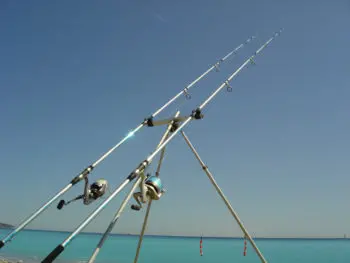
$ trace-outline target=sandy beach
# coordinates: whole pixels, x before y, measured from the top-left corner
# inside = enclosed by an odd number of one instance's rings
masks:
[[[23,263],[23,260],[18,260],[5,258],[0,256],[0,263]]]

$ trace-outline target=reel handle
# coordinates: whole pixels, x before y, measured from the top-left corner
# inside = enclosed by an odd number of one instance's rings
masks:
[[[136,205],[132,204],[134,205],[131,205],[131,209],[134,210],[138,211],[142,208],[140,206]]]
[[[60,201],[57,206],[57,209],[60,210],[61,210],[66,203],[65,200],[60,200]]]

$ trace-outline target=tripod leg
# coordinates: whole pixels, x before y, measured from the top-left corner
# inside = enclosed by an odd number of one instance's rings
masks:
[[[235,219],[243,232],[253,247],[260,259],[262,263],[267,263],[267,262],[258,248],[248,232],[239,218],[238,215],[233,208],[216,182],[213,176],[206,165],[205,164],[201,159],[199,155],[192,144],[191,143],[186,135],[182,130],[181,132],[186,142],[192,151],[210,180],[213,185],[220,196]]]
[[[148,204],[144,220],[142,228],[140,235],[136,253],[134,260],[134,263],[137,263],[139,256],[140,251],[143,239],[144,234],[147,226],[148,220],[149,215],[152,203],[152,199],[150,199],[148,203]],[[157,168],[156,175],[158,178],[165,152],[165,147],[164,147],[161,152]],[[166,140],[168,137],[171,131],[172,125],[173,127],[174,122],[172,121],[168,126],[167,130],[163,136],[164,137],[160,140],[162,141]],[[175,116],[175,119],[181,113],[178,111]]]
[[[110,224],[101,238],[98,244],[88,262],[89,263],[93,263],[95,260],[99,252],[108,236],[117,222],[121,215],[123,211],[130,199],[133,193],[139,184],[141,179],[139,177],[128,194],[125,198]]]

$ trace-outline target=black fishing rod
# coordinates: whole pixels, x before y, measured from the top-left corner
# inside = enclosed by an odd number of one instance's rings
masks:
[[[126,179],[115,189],[113,193],[82,222],[76,229],[43,260],[42,263],[50,263],[54,261],[64,250],[77,235],[98,215],[119,192],[130,182],[137,178],[138,179],[140,175],[150,164],[152,160],[174,137],[180,131],[191,121],[195,119],[198,120],[203,118],[202,109],[224,88],[231,89],[229,82],[244,68],[250,63],[254,63],[254,58],[282,32],[282,28],[281,30],[277,32],[250,57],[233,73],[229,77],[229,78],[220,85],[199,107],[192,111],[191,115],[185,118],[181,125],[177,127],[177,128],[163,143],[158,146],[156,150],[147,157],[144,161],[140,163],[136,169],[132,171]]]
[[[2,240],[0,242],[0,249],[9,241],[13,239],[13,237],[32,221],[48,208],[52,203],[65,193],[73,186],[79,182],[87,177],[95,167],[105,159],[114,151],[124,143],[138,131],[145,126],[149,126],[150,127],[154,126],[153,118],[155,117],[171,104],[182,95],[185,94],[186,98],[190,98],[189,89],[191,88],[208,74],[215,69],[218,69],[221,64],[231,56],[236,54],[236,52],[250,42],[255,39],[255,36],[252,36],[229,53],[218,61],[206,71],[196,79],[188,85],[180,92],[172,98],[149,117],[144,120],[144,121],[131,131],[120,141],[114,146],[110,149],[97,160],[86,168],[75,177],[71,180],[72,181],[57,193],[48,201],[44,204],[18,226]]]

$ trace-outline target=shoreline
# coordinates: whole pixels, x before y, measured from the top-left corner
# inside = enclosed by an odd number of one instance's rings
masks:
[[[17,259],[8,257],[0,256],[0,263],[23,263],[24,261],[20,259]]]

